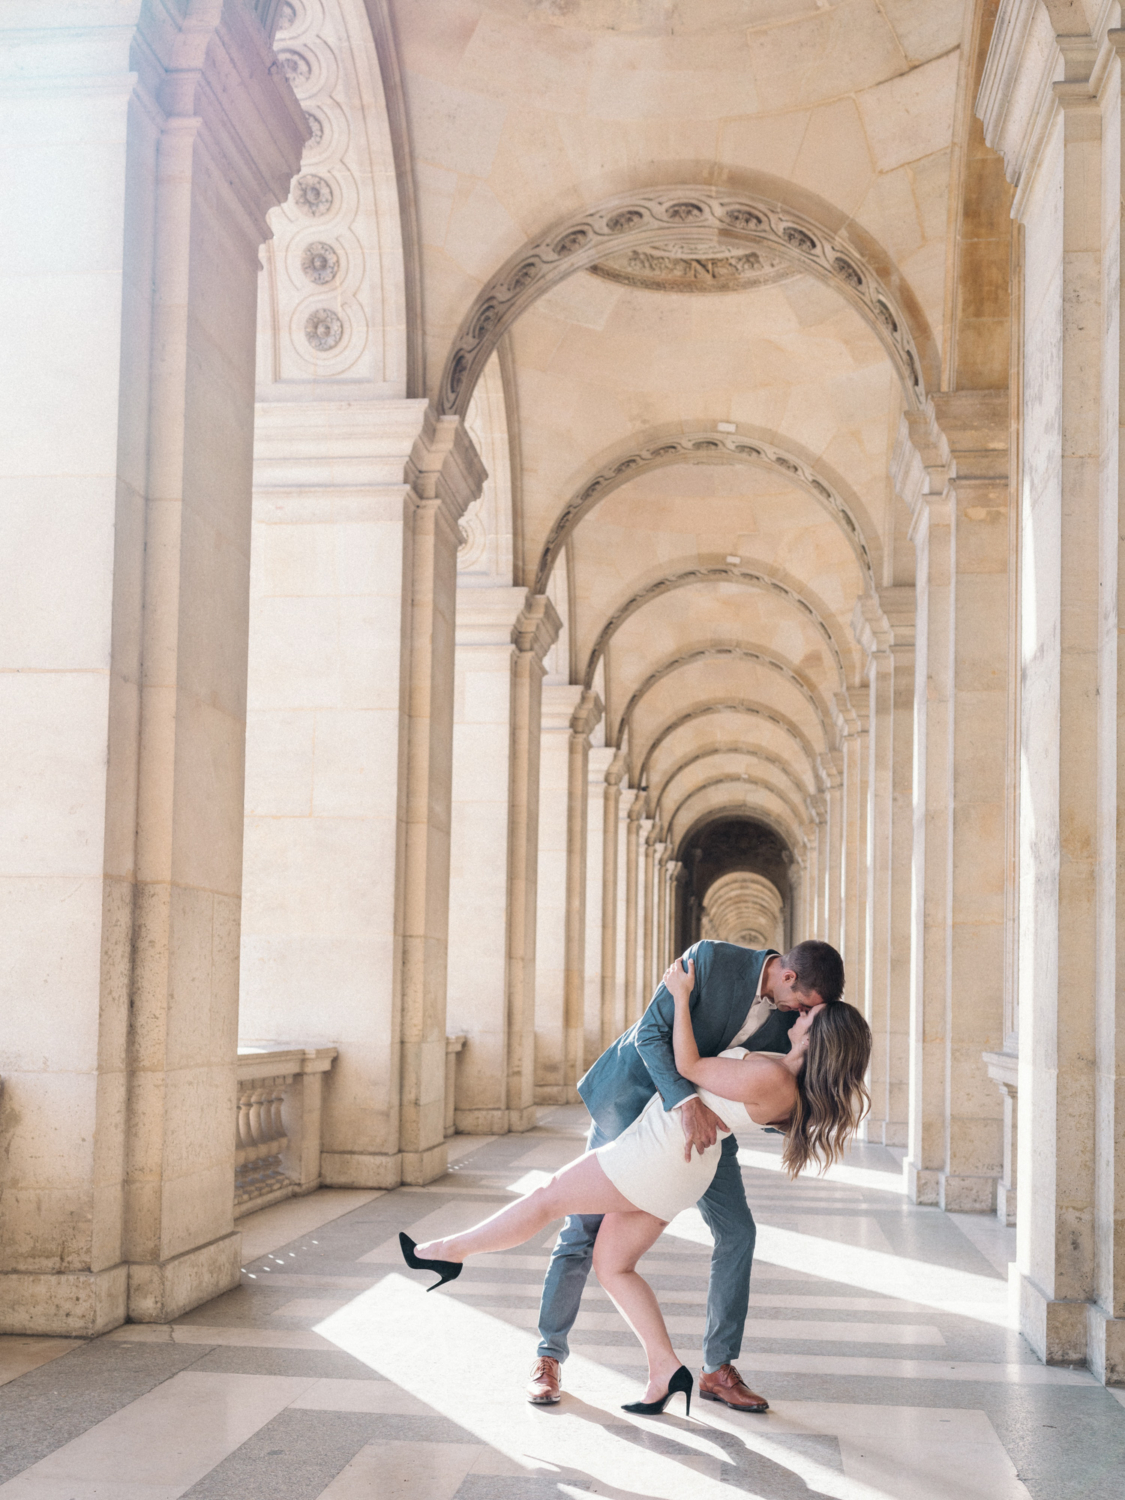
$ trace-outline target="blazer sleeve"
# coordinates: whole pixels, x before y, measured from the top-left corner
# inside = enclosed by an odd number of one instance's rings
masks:
[[[672,1036],[675,1002],[662,982],[637,1026],[635,1041],[636,1048],[662,1098],[666,1112],[697,1093],[696,1086],[681,1076],[675,1066]],[[700,943],[689,948],[684,956],[695,961],[696,982],[691,1001],[692,1009],[697,1004],[709,965],[710,949],[708,944]]]

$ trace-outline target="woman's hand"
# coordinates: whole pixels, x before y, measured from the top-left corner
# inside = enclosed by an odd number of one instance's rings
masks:
[[[677,1003],[687,1003],[694,987],[695,977],[694,962],[691,958],[687,960],[687,971],[685,972],[681,960],[677,957],[664,973],[662,982]]]

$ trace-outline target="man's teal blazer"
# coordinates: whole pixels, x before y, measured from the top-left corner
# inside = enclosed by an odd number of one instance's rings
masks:
[[[599,1057],[578,1083],[578,1091],[596,1125],[606,1137],[615,1138],[641,1113],[655,1091],[660,1093],[666,1111],[697,1092],[695,1086],[676,1071],[672,1042],[674,1000],[662,982],[642,1017]],[[703,940],[686,951],[695,964],[695,984],[690,1000],[693,1030],[701,1056],[716,1056],[727,1048],[744,1023],[756,992],[762,968],[775,950],[755,950],[723,942]],[[789,1052],[788,1031],[797,1018],[797,1012],[774,1011],[746,1043],[748,1050]]]

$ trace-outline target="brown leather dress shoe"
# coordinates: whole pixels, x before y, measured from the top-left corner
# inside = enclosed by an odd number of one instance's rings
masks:
[[[747,1387],[733,1364],[726,1363],[713,1373],[700,1372],[699,1394],[702,1398],[720,1402],[735,1410],[751,1412],[765,1412],[769,1410],[768,1402]]]
[[[561,1378],[559,1361],[551,1357],[539,1357],[533,1366],[527,1389],[528,1401],[534,1404],[557,1404],[561,1397]]]

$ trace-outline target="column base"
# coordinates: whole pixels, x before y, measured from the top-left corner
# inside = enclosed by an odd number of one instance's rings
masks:
[[[939,1205],[944,1211],[953,1212],[991,1214],[995,1213],[997,1178],[990,1176],[960,1175],[941,1172],[939,1176]]]
[[[1021,1274],[1019,1278],[1019,1328],[1035,1353],[1047,1364],[1083,1365],[1087,1358],[1087,1321],[1090,1304],[1084,1301],[1051,1300],[1028,1278]]]
[[[390,1189],[399,1186],[403,1180],[401,1153],[357,1153],[321,1152],[321,1185],[327,1187]]]
[[[29,1336],[94,1337],[126,1322],[128,1293],[129,1267],[122,1264],[97,1272],[52,1273],[25,1273],[15,1272],[0,1274],[0,1333]]]
[[[907,1194],[914,1203],[925,1206],[939,1206],[940,1180],[942,1174],[936,1169],[922,1169],[912,1162],[906,1161],[905,1166]]]
[[[440,1144],[419,1152],[411,1152],[405,1151],[401,1153],[402,1171],[401,1183],[411,1185],[424,1185],[444,1175],[448,1169],[448,1148],[444,1139]]]
[[[1092,1373],[1106,1386],[1125,1386],[1125,1318],[1112,1317],[1096,1304],[1087,1304],[1087,1363]]]
[[[131,1263],[128,1268],[128,1321],[142,1323],[168,1323],[193,1308],[237,1286],[240,1280],[241,1234],[236,1231],[217,1240],[158,1263]]]
[[[512,1133],[522,1133],[534,1129],[537,1124],[537,1106],[528,1106],[518,1110],[512,1109],[508,1111],[508,1130]]]
[[[898,1122],[886,1120],[866,1120],[864,1128],[864,1139],[873,1144],[903,1148],[908,1145],[908,1125],[904,1122]]]
[[[1014,1227],[1017,1222],[1017,1192],[1015,1188],[1006,1188],[1002,1182],[997,1184],[996,1216],[1005,1227]]]

